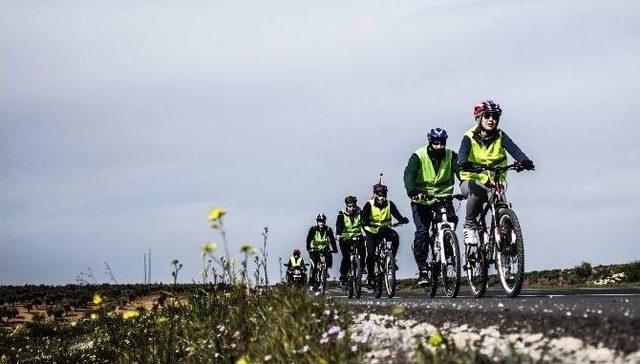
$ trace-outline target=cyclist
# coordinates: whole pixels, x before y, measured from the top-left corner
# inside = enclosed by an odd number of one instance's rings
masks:
[[[316,225],[312,226],[309,230],[306,241],[306,245],[312,264],[312,268],[315,270],[321,254],[325,256],[326,263],[328,269],[332,267],[332,253],[337,253],[336,241],[332,229],[326,225],[326,216],[323,214],[318,214],[316,218]],[[310,283],[314,284],[314,274],[311,275]],[[329,250],[329,245],[331,246],[331,250]],[[327,272],[327,279],[329,276]]]
[[[391,228],[392,216],[399,222],[404,224],[409,222],[408,218],[402,216],[394,203],[387,199],[388,188],[380,182],[373,186],[373,198],[364,205],[361,214],[361,222],[366,234],[366,245],[367,255],[366,262],[368,274],[367,277],[368,285],[373,285],[373,276],[375,261],[375,250],[377,245],[385,238],[392,242],[392,251],[396,257],[399,244],[399,237],[396,231]]]
[[[357,204],[357,199],[353,196],[349,196],[345,198],[345,209],[339,212],[336,222],[336,233],[342,257],[340,268],[340,282],[345,283],[349,272],[350,257],[349,255],[351,244],[357,244],[358,249],[360,256],[360,265],[363,274],[366,274],[364,267],[366,252],[365,243],[365,239],[361,223],[360,209]]]
[[[448,136],[446,130],[439,128],[430,129],[427,137],[428,145],[420,148],[411,155],[404,172],[404,183],[408,195],[412,200],[411,205],[416,231],[414,236],[413,251],[419,273],[418,284],[423,285],[428,283],[428,268],[426,262],[429,251],[429,246],[433,243],[429,231],[434,214],[441,206],[432,199],[427,199],[426,195],[440,197],[449,196],[453,193],[457,163],[457,154],[451,150],[446,148],[446,143]],[[445,202],[450,221],[457,223],[458,220],[453,207],[453,202],[450,200]]]
[[[474,114],[477,125],[472,128],[465,133],[461,143],[458,155],[459,175],[461,182],[461,192],[468,196],[466,207],[466,215],[464,227],[465,244],[475,244],[479,242],[478,229],[476,219],[481,212],[483,203],[487,202],[489,189],[494,183],[489,172],[485,171],[481,172],[473,171],[474,165],[507,166],[507,152],[517,161],[521,169],[534,170],[534,164],[511,139],[505,132],[498,128],[502,112],[501,106],[490,99],[474,106]],[[507,177],[503,174],[502,181]]]
[[[292,255],[289,259],[288,263],[284,263],[287,268],[286,274],[288,283],[292,281],[292,275],[295,268],[301,268],[303,272],[303,281],[306,282],[306,266],[304,260],[301,256],[301,253],[299,249],[294,249]]]

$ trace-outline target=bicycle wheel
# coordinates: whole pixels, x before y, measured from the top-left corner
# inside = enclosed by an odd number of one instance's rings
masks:
[[[487,271],[488,271],[486,258],[481,245],[466,245],[466,266],[468,282],[474,297],[479,298],[485,294],[487,286]]]
[[[525,263],[524,258],[524,244],[522,231],[517,217],[513,210],[506,208],[501,208],[498,212],[498,218],[501,243],[499,245],[503,248],[498,250],[497,255],[497,261],[498,271],[503,288],[509,297],[515,297],[519,294],[523,284]]]
[[[320,275],[321,277],[321,283],[320,287],[321,293],[323,296],[325,294],[327,281],[327,268],[326,264],[323,264],[322,267]]]
[[[434,249],[434,245],[430,244],[429,248],[429,252],[427,255],[427,263],[428,284],[424,286],[425,291],[431,298],[435,297],[437,290],[438,282],[438,278],[439,264],[441,263],[436,263],[436,259]]]
[[[395,258],[394,253],[390,251],[388,255],[386,256],[384,265],[385,271],[385,287],[388,297],[390,298],[394,297],[395,293],[396,285],[396,279]]]
[[[381,260],[384,259],[378,255],[376,258],[375,277],[375,285],[374,289],[376,298],[380,298],[382,294],[383,289],[383,285],[384,271]]]
[[[450,298],[456,297],[459,291],[461,270],[460,267],[460,255],[458,241],[454,231],[450,230],[444,230],[443,235],[443,248],[445,252],[445,262],[442,262],[442,274],[443,286],[445,290],[445,294]]]
[[[354,256],[352,268],[352,277],[351,275],[352,282],[352,286],[353,294],[356,298],[360,298],[361,294],[362,284],[362,270],[360,266],[360,256]]]

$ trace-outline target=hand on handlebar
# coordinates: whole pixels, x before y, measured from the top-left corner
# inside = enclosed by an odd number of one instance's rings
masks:
[[[525,160],[523,161],[515,163],[517,164],[516,171],[525,170],[535,170],[535,166],[532,160]],[[517,169],[519,168],[520,170]]]
[[[405,217],[403,217],[399,220],[397,221],[401,224],[407,224],[409,223],[409,219]]]

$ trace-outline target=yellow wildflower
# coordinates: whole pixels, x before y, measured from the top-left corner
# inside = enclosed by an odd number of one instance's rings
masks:
[[[99,317],[100,316],[96,313],[92,313],[90,316],[90,319],[93,320],[97,320]]]
[[[211,209],[209,214],[208,219],[210,222],[214,222],[218,220],[223,217],[226,213],[226,212],[223,207],[216,207],[212,209]]]
[[[162,316],[161,316],[159,317],[158,317],[156,321],[157,321],[158,324],[162,324],[168,320],[166,317]]]
[[[132,319],[138,317],[140,314],[140,312],[136,310],[127,310],[129,311],[125,311],[122,316],[124,320]]]
[[[249,254],[255,254],[256,252],[256,250],[249,244],[243,244],[240,250],[241,252]]]
[[[246,356],[243,356],[237,360],[235,364],[250,364],[250,362]]]
[[[396,304],[398,305],[394,305],[392,309],[392,314],[395,316],[399,316],[405,313],[406,310],[404,306],[400,304]]]
[[[318,364],[327,364],[329,363],[327,359],[323,358],[321,358],[318,360]]]
[[[439,346],[443,343],[443,339],[439,332],[429,337],[428,342],[430,345],[435,347]]]
[[[204,244],[203,244],[202,248],[203,252],[209,254],[216,250],[218,246],[218,244],[214,242],[208,242]]]
[[[100,294],[95,294],[92,300],[93,304],[98,305],[103,301],[102,296],[101,298]]]

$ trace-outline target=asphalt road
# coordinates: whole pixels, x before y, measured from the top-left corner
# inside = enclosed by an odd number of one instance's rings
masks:
[[[525,331],[532,333],[540,332],[551,337],[574,336],[594,345],[603,344],[607,347],[625,352],[640,351],[640,289],[566,289],[564,290],[523,290],[518,298],[508,298],[499,291],[489,290],[484,298],[473,298],[468,292],[462,291],[459,297],[452,299],[440,296],[431,299],[424,293],[417,291],[398,292],[396,297],[376,299],[370,291],[363,291],[362,298],[348,300],[345,292],[335,291],[329,294],[337,299],[342,300],[358,312],[388,313],[397,305],[402,305],[405,309],[404,316],[438,325],[446,323],[465,324],[481,328],[489,326],[497,326],[501,332],[508,333]]]

